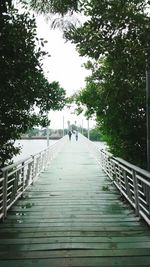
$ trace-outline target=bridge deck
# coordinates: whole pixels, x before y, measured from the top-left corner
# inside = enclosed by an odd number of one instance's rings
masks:
[[[130,207],[121,198],[118,192],[100,168],[93,156],[81,140],[73,141],[68,141],[63,150],[59,154],[55,160],[49,167],[49,169],[42,174],[40,179],[31,187],[10,211],[7,220],[0,224],[0,266],[25,267],[35,266],[40,267],[62,267],[66,266],[103,267],[113,266],[126,267],[134,266],[139,267],[150,266],[150,229],[143,223],[138,221]]]

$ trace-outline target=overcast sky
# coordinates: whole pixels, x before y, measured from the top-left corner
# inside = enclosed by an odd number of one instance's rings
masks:
[[[86,58],[80,57],[75,48],[75,45],[71,44],[71,42],[67,42],[63,39],[61,30],[52,30],[49,23],[40,15],[37,19],[37,31],[38,37],[43,38],[49,42],[45,46],[45,50],[48,51],[51,56],[46,58],[43,62],[44,64],[43,68],[47,78],[50,82],[54,81],[59,81],[60,85],[66,90],[67,97],[71,95],[76,91],[85,86],[85,77],[89,75],[89,72],[81,65],[88,60]],[[86,119],[82,116],[78,116],[71,114],[74,110],[68,111],[56,112],[50,112],[49,116],[51,120],[50,128],[62,128],[63,124],[63,115],[64,117],[65,127],[67,127],[67,123],[68,119],[72,124],[76,120],[78,125],[83,125],[86,129],[87,125]],[[92,120],[90,123],[90,127],[94,126]]]
[[[88,71],[83,67],[80,66],[88,59],[82,58],[84,57],[79,57],[79,55],[75,49],[75,45],[74,45],[69,42],[65,42],[65,41],[62,37],[62,32],[58,30],[52,30],[45,20],[40,17],[38,17],[37,22],[38,32],[38,36],[44,37],[48,42],[45,46],[46,51],[48,51],[51,56],[51,57],[47,58],[47,60],[44,60],[44,68],[45,72],[49,70],[48,77],[49,81],[58,80],[63,88],[67,91],[67,95],[70,95],[77,90],[84,86],[84,80],[87,75],[88,75]]]

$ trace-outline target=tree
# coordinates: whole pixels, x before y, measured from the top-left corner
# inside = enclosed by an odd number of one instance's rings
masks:
[[[136,164],[145,166],[146,152],[146,140],[145,95],[145,70],[146,52],[149,53],[149,46],[150,38],[148,25],[150,21],[149,15],[146,12],[146,7],[147,1],[140,1],[136,0],[130,1],[99,1],[91,0],[88,5],[85,1],[84,9],[84,13],[88,16],[88,20],[79,28],[72,27],[66,34],[66,38],[76,44],[78,50],[81,56],[88,56],[92,58],[92,62],[88,62],[87,67],[92,70],[92,75],[87,80],[87,85],[79,94],[76,100],[87,106],[89,113],[95,112],[97,116],[97,121],[103,134],[107,135],[107,140],[111,150],[116,155],[124,158]]]
[[[77,103],[81,103],[86,105],[87,109],[87,115],[89,116],[96,112],[97,124],[100,129],[100,133],[104,136],[110,148],[110,151],[117,156],[122,157],[134,163],[139,164],[142,166],[144,165],[144,159],[146,151],[146,142],[145,111],[143,107],[144,105],[144,91],[140,92],[139,88],[134,88],[138,90],[137,94],[140,93],[140,96],[136,95],[136,91],[125,82],[122,81],[122,86],[121,88],[117,77],[115,81],[115,75],[116,74],[112,75],[111,69],[106,59],[101,62],[94,64],[94,69],[92,75],[87,79],[87,83],[85,88],[76,96]]]
[[[101,134],[99,129],[97,128],[99,127],[96,127],[90,130],[90,140],[93,141],[103,141],[103,136]]]
[[[1,167],[8,163],[14,154],[18,153],[19,148],[14,148],[14,141],[19,138],[22,133],[26,132],[27,128],[31,128],[35,125],[42,125],[44,126],[48,124],[47,114],[47,110],[53,109],[56,110],[63,108],[65,101],[65,92],[63,88],[61,88],[58,82],[49,83],[43,73],[41,60],[47,53],[40,48],[37,48],[36,43],[40,41],[36,37],[36,28],[35,19],[30,17],[28,13],[25,13],[21,15],[18,14],[17,10],[11,10],[6,13],[2,13],[0,19],[0,41],[1,45],[0,50],[0,93],[1,97],[0,106],[0,130],[1,134],[0,143],[0,165]],[[43,46],[45,40],[41,40]]]

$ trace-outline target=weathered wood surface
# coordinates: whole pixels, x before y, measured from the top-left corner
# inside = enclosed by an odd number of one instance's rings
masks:
[[[47,170],[42,174],[40,179],[32,186],[9,212],[8,218],[5,222],[0,224],[0,267],[28,267],[32,266],[43,267],[82,267],[109,267],[113,266],[126,267],[143,267],[150,266],[150,231],[148,226],[137,218],[132,210],[127,203],[123,201],[118,192],[100,168],[93,156],[83,142],[79,139],[77,142],[73,140],[65,145],[64,149],[51,164]]]

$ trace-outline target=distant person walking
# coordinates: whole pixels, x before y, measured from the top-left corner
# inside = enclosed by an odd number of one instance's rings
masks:
[[[75,136],[77,142],[78,139],[78,134],[77,130]]]
[[[69,138],[70,142],[71,141],[71,137],[72,135],[71,131],[68,132]]]

